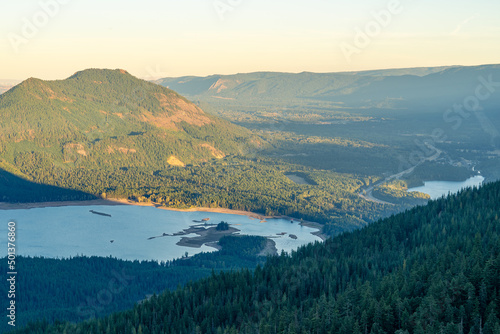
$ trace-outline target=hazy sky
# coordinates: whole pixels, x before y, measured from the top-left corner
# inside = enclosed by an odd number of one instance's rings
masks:
[[[306,0],[48,0],[1,0],[0,5],[0,79],[24,79],[31,76],[46,79],[63,79],[84,68],[122,68],[139,77],[156,77],[194,75],[227,74],[258,71],[326,72],[405,67],[500,63],[500,1],[492,0],[389,0]]]

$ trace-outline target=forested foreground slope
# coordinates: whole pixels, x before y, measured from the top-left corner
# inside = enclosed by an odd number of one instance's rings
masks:
[[[97,317],[102,317],[118,311],[122,311],[132,308],[136,302],[143,300],[149,296],[167,290],[174,290],[188,282],[207,277],[213,272],[255,268],[258,263],[265,263],[266,257],[259,254],[265,249],[268,242],[266,238],[258,236],[225,236],[218,243],[221,250],[214,252],[205,252],[188,257],[160,263],[156,261],[130,261],[109,257],[83,256],[55,259],[51,258],[16,256],[16,267],[19,274],[16,281],[16,315],[15,324],[17,328],[24,327],[30,322],[43,321],[50,324],[57,320],[77,322]],[[0,272],[9,272],[7,256],[0,259]],[[8,332],[13,327],[6,322],[0,322],[0,333]],[[3,279],[0,283],[0,290],[9,292],[9,282]],[[7,294],[0,296],[0,304],[9,305]]]
[[[430,202],[427,206],[413,209],[370,225],[364,229],[338,236],[325,242],[308,245],[291,254],[269,259],[265,265],[253,271],[223,273],[192,283],[174,292],[166,292],[126,312],[118,313],[109,317],[77,324],[63,323],[48,327],[41,325],[22,330],[17,333],[350,333],[499,333],[500,241],[500,221],[499,216],[500,182],[485,185],[479,189],[468,190],[451,197]]]

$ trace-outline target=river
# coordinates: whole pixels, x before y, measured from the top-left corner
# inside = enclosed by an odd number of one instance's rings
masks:
[[[42,256],[51,258],[81,255],[92,256],[111,256],[128,260],[150,260],[165,261],[182,257],[187,251],[189,255],[216,250],[215,248],[203,245],[199,248],[188,247],[176,245],[181,236],[169,236],[197,224],[193,220],[200,221],[209,217],[208,223],[216,224],[222,221],[228,222],[231,226],[239,230],[241,235],[256,235],[270,237],[275,241],[278,252],[284,250],[288,252],[310,242],[321,241],[319,237],[312,235],[317,229],[300,225],[296,222],[292,223],[287,219],[267,219],[267,223],[248,216],[223,213],[201,212],[186,212],[163,210],[151,207],[125,205],[111,206],[69,206],[8,210],[0,210],[1,231],[4,237],[0,239],[0,246],[4,255],[7,255],[7,223],[13,220],[16,224],[16,251],[17,255]],[[183,237],[196,237],[195,233]],[[290,237],[290,233],[298,237],[295,239]],[[280,235],[283,231],[287,234]]]
[[[430,195],[431,199],[435,199],[439,198],[444,195],[453,194],[464,188],[470,187],[477,186],[481,185],[484,180],[484,177],[477,175],[466,180],[461,182],[443,181],[425,181],[424,186],[416,187],[408,189],[408,192],[417,191]]]

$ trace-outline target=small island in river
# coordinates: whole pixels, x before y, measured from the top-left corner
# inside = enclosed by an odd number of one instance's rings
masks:
[[[230,227],[228,223],[222,222],[219,225],[212,224],[208,228],[206,224],[193,225],[183,231],[172,234],[163,233],[162,235],[150,237],[148,240],[164,237],[173,236],[181,236],[188,235],[193,233],[199,235],[196,237],[182,237],[180,241],[176,243],[176,245],[196,248],[200,248],[203,244],[217,248],[219,248],[214,245],[224,236],[231,235],[241,231],[233,227]]]
[[[185,234],[195,233],[199,236],[195,237],[182,237],[180,241],[176,243],[178,246],[182,246],[198,248],[205,244],[209,245],[209,243],[217,242],[224,236],[231,235],[241,231],[233,227],[230,227],[226,230],[219,230],[215,227],[205,228],[207,229],[203,229],[192,227],[191,228],[184,230]]]

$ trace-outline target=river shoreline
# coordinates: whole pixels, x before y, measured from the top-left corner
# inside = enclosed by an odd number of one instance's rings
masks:
[[[126,199],[102,199],[79,201],[42,202],[26,203],[14,203],[0,202],[0,210],[21,210],[52,207],[77,206],[103,206],[126,205],[143,206],[154,207],[163,210],[183,212],[199,212],[232,214],[246,216],[250,218],[262,220],[271,219],[288,219],[291,221],[296,222],[303,226],[318,229],[318,231],[311,233],[324,241],[329,237],[321,232],[323,225],[315,222],[305,221],[301,221],[295,218],[286,216],[268,216],[248,211],[227,209],[228,208],[216,208],[196,207],[185,209],[173,208],[161,206],[155,203],[145,202],[137,202]]]

